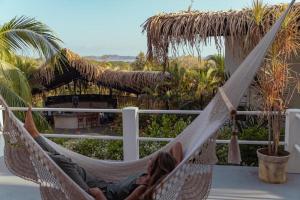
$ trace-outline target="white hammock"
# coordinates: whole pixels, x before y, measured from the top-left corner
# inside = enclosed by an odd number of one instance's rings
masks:
[[[211,183],[212,175],[212,166],[215,162],[215,133],[229,117],[232,108],[229,108],[228,104],[235,108],[237,107],[242,96],[251,83],[258,69],[262,63],[269,47],[272,43],[285,18],[294,2],[293,0],[283,15],[277,21],[272,28],[252,51],[225,84],[222,90],[226,96],[222,95],[218,92],[214,98],[199,116],[179,135],[171,142],[161,149],[164,151],[169,149],[175,142],[179,141],[183,144],[184,152],[184,156],[183,160],[156,188],[153,198],[166,200],[181,199],[205,199],[208,195]],[[24,128],[22,124],[9,109],[1,96],[0,102],[5,108],[4,136],[5,138],[5,160],[8,167],[13,173],[19,176],[33,181],[40,184],[41,195],[43,199],[66,199],[75,200],[94,199],[83,190],[56,165],[52,160],[32,138]],[[68,150],[48,140],[47,140],[57,151],[69,157],[94,176],[107,181],[115,181],[140,171],[145,171],[148,159],[154,156],[156,153],[137,161],[123,162],[112,162],[96,160],[76,153]],[[230,102],[223,101],[227,98]]]

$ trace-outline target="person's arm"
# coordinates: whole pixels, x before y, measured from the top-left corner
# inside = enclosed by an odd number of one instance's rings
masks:
[[[145,185],[141,185],[137,187],[125,200],[139,200],[139,198],[143,195],[146,190],[147,187]]]
[[[181,143],[180,142],[176,142],[171,148],[170,150],[170,154],[176,159],[177,163],[177,165],[182,161],[183,157],[183,148]]]

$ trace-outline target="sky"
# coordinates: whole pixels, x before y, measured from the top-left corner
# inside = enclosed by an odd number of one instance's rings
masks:
[[[142,32],[141,24],[149,17],[162,12],[175,12],[187,9],[192,0],[0,0],[0,25],[8,21],[14,17],[24,15],[29,17],[33,17],[49,26],[63,42],[62,46],[70,49],[83,56],[96,56],[112,54],[135,56],[141,51],[146,52],[147,41],[146,34]],[[252,0],[194,0],[192,9],[204,11],[212,11],[234,9],[240,9],[251,5]],[[201,54],[205,56],[213,54],[217,52],[213,45],[204,48]],[[290,2],[290,0],[264,0],[266,4],[286,3]]]

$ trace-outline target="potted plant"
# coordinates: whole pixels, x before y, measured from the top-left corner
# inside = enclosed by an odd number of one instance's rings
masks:
[[[298,13],[293,9],[284,22],[281,29],[278,34],[266,57],[264,65],[257,77],[257,84],[259,93],[263,101],[263,107],[267,114],[268,121],[269,137],[268,147],[259,149],[257,150],[257,154],[259,162],[259,177],[262,181],[270,183],[283,183],[287,181],[286,170],[289,157],[289,153],[282,148],[280,148],[280,137],[283,121],[283,115],[296,88],[297,82],[297,74],[291,70],[291,65],[289,62],[293,56],[297,55],[297,52],[300,46],[299,40],[300,36],[297,29],[297,21]],[[285,8],[281,5],[282,9],[272,10],[267,13],[263,12],[265,17],[269,15],[276,19],[281,13],[280,11]],[[262,26],[263,22],[257,25]]]

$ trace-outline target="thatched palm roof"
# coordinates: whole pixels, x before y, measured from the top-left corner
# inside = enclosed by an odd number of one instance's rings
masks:
[[[75,80],[82,80],[90,82],[102,86],[127,92],[139,94],[142,93],[145,87],[155,87],[157,83],[161,82],[169,78],[169,74],[161,72],[127,71],[116,71],[102,67],[102,66],[91,63],[89,60],[82,58],[78,55],[67,49],[63,49],[60,53],[55,56],[52,61],[47,63],[39,69],[39,71],[35,73],[31,80],[32,83],[37,84],[41,84],[44,88],[42,89],[48,91],[69,83]],[[35,90],[34,93],[40,92],[43,90]]]
[[[283,11],[285,6],[286,5],[278,5],[266,7],[262,22],[257,26],[254,17],[252,9],[244,9],[240,11],[235,11],[231,10],[226,12],[225,11],[215,12],[186,11],[175,13],[164,13],[153,16],[147,19],[143,26],[143,31],[147,32],[148,48],[148,58],[152,59],[154,58],[165,63],[168,56],[168,52],[170,49],[176,51],[179,46],[188,46],[200,50],[201,45],[209,43],[213,40],[218,48],[222,46],[222,36],[230,36],[234,40],[238,40],[243,39],[245,42],[245,36],[254,29],[260,29],[254,31],[253,34],[264,35],[275,21],[278,16],[279,11]],[[300,3],[294,5],[291,13],[300,16]],[[251,40],[247,42],[257,42]]]

